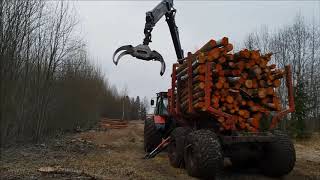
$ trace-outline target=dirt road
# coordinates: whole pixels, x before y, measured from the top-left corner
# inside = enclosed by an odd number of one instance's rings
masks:
[[[169,164],[166,152],[162,153],[153,159],[147,160],[141,159],[144,155],[143,148],[143,121],[131,121],[128,127],[120,129],[109,129],[105,131],[93,130],[88,131],[55,138],[46,144],[30,145],[1,149],[0,172],[1,179],[92,179],[94,178],[101,179],[195,179],[188,176],[186,170],[172,168]],[[296,143],[297,157],[296,165],[293,171],[283,179],[287,180],[298,179],[320,179],[320,139]],[[233,172],[229,170],[225,170],[222,179],[261,179],[266,180],[271,179],[258,174],[253,171],[243,172]],[[60,170],[53,173],[44,173],[38,171],[41,168],[47,167]]]

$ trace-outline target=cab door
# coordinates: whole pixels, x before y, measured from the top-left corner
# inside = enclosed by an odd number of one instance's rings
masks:
[[[160,96],[157,99],[156,106],[154,114],[154,120],[157,127],[157,129],[159,129],[164,130],[166,121],[166,117],[167,118],[169,114],[168,113],[168,108],[167,110],[168,104],[168,99],[164,97]]]

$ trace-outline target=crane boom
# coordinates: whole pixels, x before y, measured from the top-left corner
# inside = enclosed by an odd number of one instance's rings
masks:
[[[149,43],[153,41],[151,41],[151,33],[154,27],[159,20],[164,16],[166,17],[166,21],[169,27],[170,32],[171,36],[174,46],[178,62],[181,63],[184,56],[183,50],[182,50],[179,36],[178,27],[176,26],[175,19],[176,9],[173,8],[173,0],[162,0],[157,6],[150,11],[146,12],[146,19],[144,31],[145,36],[143,40],[143,43],[136,46],[129,45],[121,46],[114,52],[113,57],[113,61],[116,66],[120,58],[125,55],[130,55],[139,59],[149,61],[159,61],[161,64],[161,68],[160,75],[163,75],[166,67],[165,62],[161,54],[154,50],[150,50]],[[115,56],[121,51],[124,51],[118,56],[115,60]]]
[[[158,4],[153,10],[147,12],[146,15],[146,20],[144,32],[145,36],[143,43],[144,45],[148,45],[151,40],[151,32],[158,21],[165,15],[167,24],[168,24],[172,39],[176,53],[177,59],[179,60],[184,58],[183,49],[182,51],[179,35],[178,28],[176,25],[175,21],[175,17],[176,9],[173,8],[173,0],[164,0]]]

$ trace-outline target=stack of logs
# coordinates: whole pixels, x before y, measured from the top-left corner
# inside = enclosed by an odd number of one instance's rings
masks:
[[[114,119],[102,118],[100,122],[99,123],[100,128],[103,129],[117,129],[126,128],[128,125],[128,123],[129,122],[118,119]]]
[[[225,37],[218,41],[211,40],[193,55],[196,58],[189,58],[176,69],[177,77],[177,84],[180,106],[182,112],[188,112],[188,64],[188,60],[192,61],[192,97],[193,107],[195,111],[206,111],[204,98],[205,90],[206,64],[210,62],[211,71],[209,72],[210,82],[207,86],[209,86],[211,99],[210,106],[221,111],[237,117],[235,122],[228,122],[222,117],[216,117],[224,130],[233,129],[245,129],[251,131],[258,131],[261,127],[261,121],[265,121],[271,112],[277,111],[281,111],[281,102],[275,90],[281,83],[280,79],[284,77],[285,73],[284,69],[277,69],[275,64],[268,64],[271,58],[271,53],[262,55],[258,50],[252,50],[244,49],[236,53],[230,53],[233,49],[233,45],[229,43],[228,38]]]

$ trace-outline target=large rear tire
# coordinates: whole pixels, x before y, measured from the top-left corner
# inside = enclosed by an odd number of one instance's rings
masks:
[[[162,139],[161,134],[159,131],[157,131],[154,120],[150,118],[149,118],[145,120],[144,129],[144,148],[145,152],[150,152],[153,150],[160,144]]]
[[[187,171],[190,176],[198,177],[207,179],[208,178],[213,179],[217,176],[219,176],[223,168],[223,160],[222,149],[218,138],[216,134],[212,131],[202,129],[204,130],[199,130],[192,132],[187,136],[186,141],[186,145],[184,153],[184,157]]]
[[[288,135],[279,131],[278,131],[273,134],[277,136],[276,141],[266,144],[264,148],[264,154],[263,158],[261,162],[260,168],[263,174],[267,176],[276,177],[280,177],[285,175],[291,172],[294,167],[296,159],[296,155],[293,143],[292,142]]]
[[[185,138],[191,131],[191,129],[187,127],[177,127],[170,133],[171,141],[168,147],[168,155],[170,163],[173,167],[178,168],[183,168],[184,166],[184,156]]]

